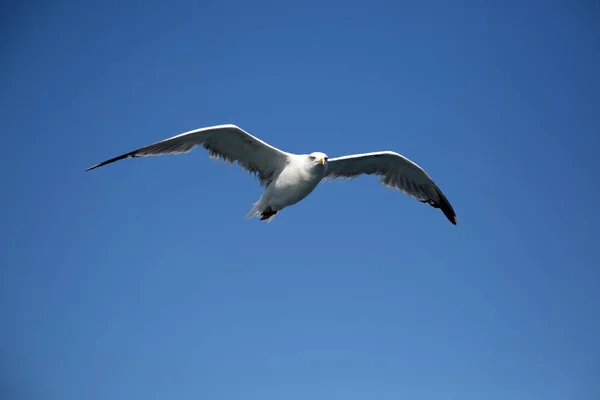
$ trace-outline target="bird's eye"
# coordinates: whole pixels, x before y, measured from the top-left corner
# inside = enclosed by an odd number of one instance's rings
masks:
[[[309,157],[310,160],[314,161],[316,158],[315,156],[311,155]]]

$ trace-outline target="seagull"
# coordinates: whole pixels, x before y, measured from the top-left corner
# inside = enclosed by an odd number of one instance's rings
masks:
[[[295,154],[286,152],[274,147],[255,137],[233,124],[226,124],[202,128],[186,132],[110,159],[90,167],[87,171],[124,159],[130,158],[187,153],[199,145],[208,151],[210,158],[222,160],[230,164],[237,163],[258,178],[260,185],[266,189],[245,218],[259,217],[269,223],[282,210],[299,202],[305,198],[323,181],[333,181],[339,179],[352,179],[362,175],[376,175],[382,185],[395,189],[419,201],[441,210],[452,224],[457,225],[456,214],[446,197],[426,172],[414,162],[399,154],[391,151],[383,151],[343,156],[329,159],[326,153]]]

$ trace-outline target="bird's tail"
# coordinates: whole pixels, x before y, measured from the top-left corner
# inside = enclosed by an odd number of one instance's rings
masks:
[[[249,212],[244,219],[246,220],[251,218],[259,216],[261,214],[260,207],[260,200],[253,204],[253,207]]]
[[[273,211],[269,205],[265,210],[264,206],[261,202],[260,200],[254,203],[253,207],[246,216],[245,220],[255,217],[260,217],[261,220],[266,220],[267,223],[270,223],[276,215],[277,215],[278,211]]]

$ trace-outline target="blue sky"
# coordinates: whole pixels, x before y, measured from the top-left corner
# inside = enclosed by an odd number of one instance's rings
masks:
[[[600,250],[597,237],[597,149],[600,142],[600,3],[590,0],[567,1],[439,2],[99,2],[4,2],[2,8],[0,118],[1,163],[0,388],[13,399],[368,399],[593,399],[600,394]],[[423,166],[448,197],[458,216],[458,226],[450,225],[441,212],[379,185],[373,176],[321,186],[305,201],[282,212],[270,225],[243,218],[262,193],[257,181],[238,169],[210,161],[202,149],[183,156],[127,160],[87,173],[85,168],[113,156],[194,128],[231,122],[278,147],[296,153],[323,151],[331,155],[393,149]]]

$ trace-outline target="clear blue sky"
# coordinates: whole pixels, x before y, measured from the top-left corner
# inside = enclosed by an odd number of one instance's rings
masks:
[[[600,399],[600,245],[598,239],[598,147],[600,143],[600,2],[592,0],[556,1],[451,2],[439,0],[426,2],[134,2],[2,2],[0,136],[3,151],[1,162],[0,389],[11,399],[81,400],[130,399],[303,399],[476,399]],[[262,192],[256,180],[234,168],[210,161],[202,148],[187,155],[123,161],[88,173],[85,169],[99,161],[188,130],[231,122],[284,150],[295,152],[323,151],[331,155],[393,149],[423,166],[449,198],[458,216],[458,226],[451,225],[440,211],[380,186],[372,176],[320,186],[308,199],[278,215],[271,224],[242,219]]]

